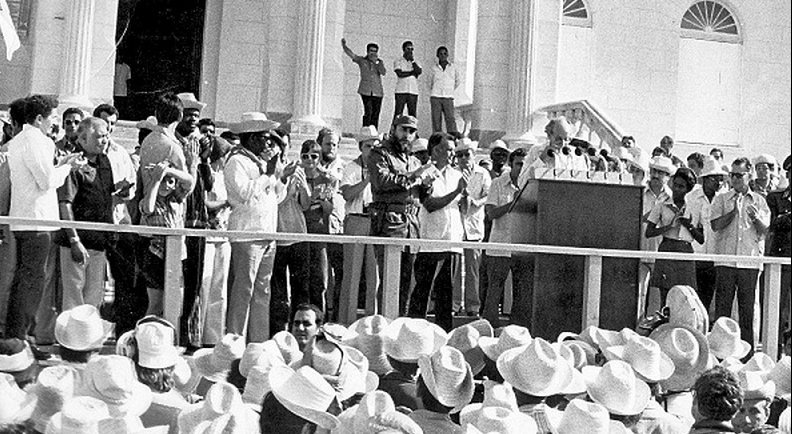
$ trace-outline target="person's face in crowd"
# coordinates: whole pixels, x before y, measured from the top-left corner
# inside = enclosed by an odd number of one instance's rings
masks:
[[[674,177],[671,181],[670,186],[674,200],[682,200],[688,192],[687,183],[680,177]]]
[[[455,154],[457,163],[461,169],[472,169],[475,163],[475,158],[473,150],[463,150],[465,151],[456,152]]]
[[[495,148],[490,154],[490,158],[492,162],[492,167],[495,172],[500,172],[507,162],[509,154],[506,150],[499,148]]]
[[[745,400],[741,408],[732,418],[732,424],[737,432],[745,433],[749,433],[766,423],[768,419],[770,411],[770,404],[769,400],[761,399],[754,399],[750,400]]]
[[[322,159],[327,162],[331,162],[335,160],[337,156],[338,148],[340,140],[339,136],[335,133],[331,133],[323,137],[321,145],[321,149]]]
[[[720,161],[723,159],[723,155],[722,152],[713,150],[715,151],[710,151],[710,155],[718,161]]]
[[[429,162],[430,157],[428,151],[424,150],[426,151],[418,151],[413,153],[413,154],[421,163],[423,165]]]
[[[361,154],[361,158],[364,162],[368,160],[370,154],[373,147],[377,146],[379,140],[368,140],[361,143],[359,147]]]
[[[278,155],[280,151],[280,149],[276,143],[271,139],[271,134],[267,131],[254,133],[251,138],[253,145],[251,150],[255,153],[264,161],[268,161]]]
[[[437,52],[437,56],[439,63],[444,64],[442,63],[447,63],[448,61],[449,54],[447,50],[443,49]]]
[[[177,181],[172,175],[167,175],[163,177],[158,190],[158,195],[161,197],[165,197],[171,194],[175,189],[177,185]]]
[[[410,61],[414,60],[414,48],[412,44],[407,44],[403,49],[403,55],[406,60]]]
[[[378,60],[378,48],[373,47],[369,47],[367,50],[367,57],[370,61],[375,62],[379,61]]]
[[[521,172],[524,165],[524,156],[515,157],[510,165],[511,170],[510,172],[510,176],[512,183],[516,183],[519,177],[520,172]]]
[[[772,165],[765,163],[759,163],[755,165],[756,175],[756,180],[767,180],[774,169]]]
[[[434,163],[438,168],[442,168],[450,164],[454,156],[454,152],[450,142],[445,141],[433,147],[431,154],[432,159]]]
[[[309,171],[315,170],[320,164],[321,155],[322,148],[318,145],[314,145],[305,152],[301,154],[301,161],[303,168]]]
[[[751,171],[745,167],[745,163],[740,165],[732,165],[730,176],[731,185],[734,190],[741,193],[746,193],[749,188],[749,183],[751,179]]]
[[[303,350],[308,343],[316,334],[318,330],[318,327],[316,323],[316,313],[311,309],[299,311],[295,314],[292,325],[292,333],[295,337],[301,350]]]
[[[670,176],[671,175],[666,172],[654,168],[650,168],[650,177],[649,182],[650,186],[657,189],[663,187],[661,186],[666,185]]]
[[[725,181],[723,175],[712,175],[703,177],[702,182],[702,187],[706,195],[713,195],[719,191],[722,187]]]
[[[662,147],[666,152],[670,154],[672,149],[673,149],[674,143],[673,139],[667,138],[663,138],[660,143],[660,147]]]
[[[214,126],[209,124],[205,124],[207,125],[202,125],[199,130],[202,135],[211,135],[211,136],[215,135],[216,130]]]
[[[397,125],[394,129],[394,135],[398,144],[400,145],[402,152],[407,152],[410,150],[411,144],[415,139],[417,130],[411,127],[403,125]]]
[[[69,113],[63,120],[64,131],[65,135],[68,140],[75,140],[77,137],[77,129],[79,124],[82,120],[82,116],[77,113]]]
[[[114,128],[118,120],[118,116],[114,114],[110,114],[106,112],[102,112],[101,114],[100,112],[100,118],[104,120],[107,123],[108,127],[108,133],[111,134],[114,130]]]
[[[182,126],[193,130],[197,128],[198,122],[200,118],[200,110],[193,108],[188,109],[183,109],[183,116],[181,122]]]
[[[629,138],[623,138],[621,143],[623,148],[630,148],[634,147],[635,143],[634,140],[633,140]]]
[[[60,128],[59,124],[60,120],[59,115],[57,109],[53,109],[49,114],[45,116],[39,115],[35,121],[35,125],[39,128],[41,132],[50,137],[57,134]]]
[[[687,159],[687,164],[690,169],[694,171],[694,172],[697,176],[700,175],[702,168],[695,159]]]
[[[652,152],[652,157],[655,158],[653,157],[665,156],[666,152],[662,147],[656,147]]]
[[[102,124],[92,129],[87,129],[80,135],[79,139],[80,145],[87,156],[93,156],[101,154],[105,154],[109,145],[109,133],[106,125]]]

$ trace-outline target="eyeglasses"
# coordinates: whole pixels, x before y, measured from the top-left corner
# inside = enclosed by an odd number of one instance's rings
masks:
[[[64,120],[63,123],[65,125],[77,125],[81,122],[77,120],[66,119],[68,120]]]
[[[304,153],[300,155],[303,160],[307,160],[309,159],[314,160],[318,160],[320,156],[318,153]]]

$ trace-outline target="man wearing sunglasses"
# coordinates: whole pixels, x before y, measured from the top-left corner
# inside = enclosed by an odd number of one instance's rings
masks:
[[[61,156],[74,152],[77,147],[77,130],[78,126],[85,116],[82,110],[76,107],[69,107],[63,112],[62,121],[64,129],[64,136],[59,140],[55,142],[56,148],[56,155]]]
[[[715,197],[712,202],[710,214],[712,228],[715,233],[715,253],[720,254],[748,256],[764,256],[764,239],[770,223],[770,211],[764,197],[749,188],[753,168],[749,158],[738,158],[732,164],[729,176],[731,183],[731,190]],[[753,326],[755,295],[758,276],[761,269],[761,264],[734,262],[716,262],[715,309],[715,317],[730,316],[735,292],[737,292],[741,338],[753,345],[755,343]]]

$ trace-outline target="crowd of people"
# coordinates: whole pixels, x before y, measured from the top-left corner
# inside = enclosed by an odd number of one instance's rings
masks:
[[[102,103],[89,115],[76,107],[59,114],[57,99],[38,94],[12,101],[4,118],[0,163],[0,214],[18,218],[201,229],[207,236],[187,236],[181,247],[183,302],[178,328],[163,319],[167,251],[175,246],[163,236],[51,227],[31,221],[1,227],[0,252],[0,371],[6,372],[0,421],[40,432],[138,432],[144,427],[168,426],[168,432],[203,432],[209,425],[234,432],[299,432],[303,429],[370,432],[390,427],[398,432],[535,432],[617,432],[681,432],[738,427],[740,415],[758,412],[742,408],[759,394],[772,420],[771,403],[789,405],[789,358],[777,362],[753,350],[755,301],[762,268],[753,263],[664,260],[642,264],[642,279],[671,311],[637,333],[593,329],[549,343],[504,317],[504,292],[511,273],[514,300],[527,299],[533,280],[533,257],[486,250],[486,242],[511,243],[513,206],[531,179],[569,171],[595,181],[601,173],[616,174],[644,188],[643,247],[649,251],[790,257],[790,156],[781,165],[769,154],[725,162],[719,149],[678,159],[669,136],[650,155],[627,135],[615,149],[602,149],[576,137],[576,127],[563,117],[548,122],[546,143],[515,149],[497,139],[484,159],[477,143],[438,123],[429,138],[419,138],[417,118],[397,112],[387,135],[365,122],[356,139],[360,155],[348,163],[338,154],[342,134],[327,127],[299,145],[299,160],[290,160],[290,133],[263,113],[247,112],[220,135],[213,120],[200,116],[205,105],[190,93],[165,93],[157,97],[150,117],[138,123],[138,146],[131,153],[112,138],[119,111]],[[398,320],[369,316],[346,327],[346,318],[356,318],[356,305],[381,300],[382,247],[353,244],[266,240],[266,235],[280,232],[481,242],[481,248],[404,248],[401,255]],[[790,307],[789,266],[783,266],[779,329],[788,328]],[[680,291],[698,322],[674,318]],[[223,230],[257,232],[264,239],[220,237],[212,231]],[[117,340],[116,356],[97,355],[111,333]],[[453,328],[455,313],[475,317],[470,325]],[[115,289],[113,303],[104,303],[109,276]],[[57,344],[59,360],[39,346]],[[739,322],[730,318],[736,293]],[[355,62],[372,62],[348,52]],[[781,392],[775,401],[770,382]]]

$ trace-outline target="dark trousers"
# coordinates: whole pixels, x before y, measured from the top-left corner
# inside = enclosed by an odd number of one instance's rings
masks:
[[[530,328],[532,324],[535,261],[535,257],[531,255],[518,255],[512,254],[512,273],[513,304],[510,322]]]
[[[372,125],[378,128],[379,117],[383,98],[381,96],[361,95],[364,111],[362,123],[363,126],[367,126]]]
[[[433,288],[435,296],[435,323],[447,331],[453,329],[452,321],[452,295],[453,289],[452,278],[453,274],[459,267],[461,263],[461,254],[449,252],[419,252],[416,257],[414,268],[416,284],[410,300],[408,316],[416,318],[426,318],[429,299]]]
[[[332,300],[328,300],[328,308],[332,311],[329,320],[336,321],[339,309],[339,301],[340,293],[343,287],[344,259],[343,248],[343,244],[337,243],[327,243],[327,257],[329,266],[328,271],[332,270],[332,276],[329,275],[328,290],[331,286]]]
[[[411,116],[417,116],[417,105],[418,95],[414,94],[404,93],[395,93],[395,102],[394,119],[400,115],[402,115],[405,105],[407,108],[408,114]]]
[[[184,294],[182,312],[180,319],[180,341],[183,345],[188,343],[194,346],[202,346],[201,332],[201,328],[194,322],[199,318],[193,314],[198,305],[196,302],[200,295],[200,289],[202,281],[205,251],[205,238],[201,237],[186,237],[185,241],[186,251],[186,258],[183,262],[183,270]],[[190,324],[192,319],[193,325]]]
[[[142,289],[137,288],[137,280],[144,282],[144,278],[136,279],[137,269],[137,235],[130,233],[120,233],[115,242],[111,243],[106,250],[106,255],[111,274],[114,280],[114,286],[115,298],[113,304],[113,317],[116,324],[115,329],[116,338],[127,331],[134,329],[137,321],[144,316],[147,309],[147,294],[143,283]]]
[[[418,238],[418,220],[415,214],[388,211],[372,206],[371,215],[371,235],[392,238]],[[406,315],[409,302],[413,267],[415,260],[415,254],[410,252],[409,247],[402,251],[400,267],[399,314]],[[378,269],[381,276],[384,269],[384,246],[378,245],[375,249]],[[378,291],[379,299],[381,299],[382,291],[383,277]]]
[[[307,243],[308,247],[308,257],[309,271],[308,292],[309,294],[308,301],[325,311],[325,296],[327,288],[328,276],[328,268],[327,247],[327,243],[315,243]]]
[[[721,266],[716,266],[715,315],[715,319],[725,316],[730,317],[735,291],[737,295],[739,322],[741,333],[741,338],[752,345],[754,344],[754,332],[753,327],[755,295],[759,269],[746,269]]]
[[[446,132],[450,134],[455,134],[457,131],[454,113],[454,98],[444,98],[430,97],[431,119],[433,132],[442,132],[442,119],[445,118],[446,128]]]
[[[44,231],[15,231],[14,235],[16,242],[17,263],[9,296],[9,302],[7,314],[5,338],[13,338],[26,339],[28,334],[35,325],[35,318],[44,289],[47,282],[47,264],[54,232]]]
[[[288,245],[278,245],[276,250],[271,281],[270,322],[271,334],[284,329],[284,327],[289,321],[297,305],[310,302],[308,284],[310,279],[309,274],[309,248],[307,243],[302,242]],[[291,288],[291,305],[289,305],[288,284]]]
[[[710,308],[715,293],[716,275],[716,270],[713,261],[696,261],[696,278],[697,284],[696,291],[706,310]]]

